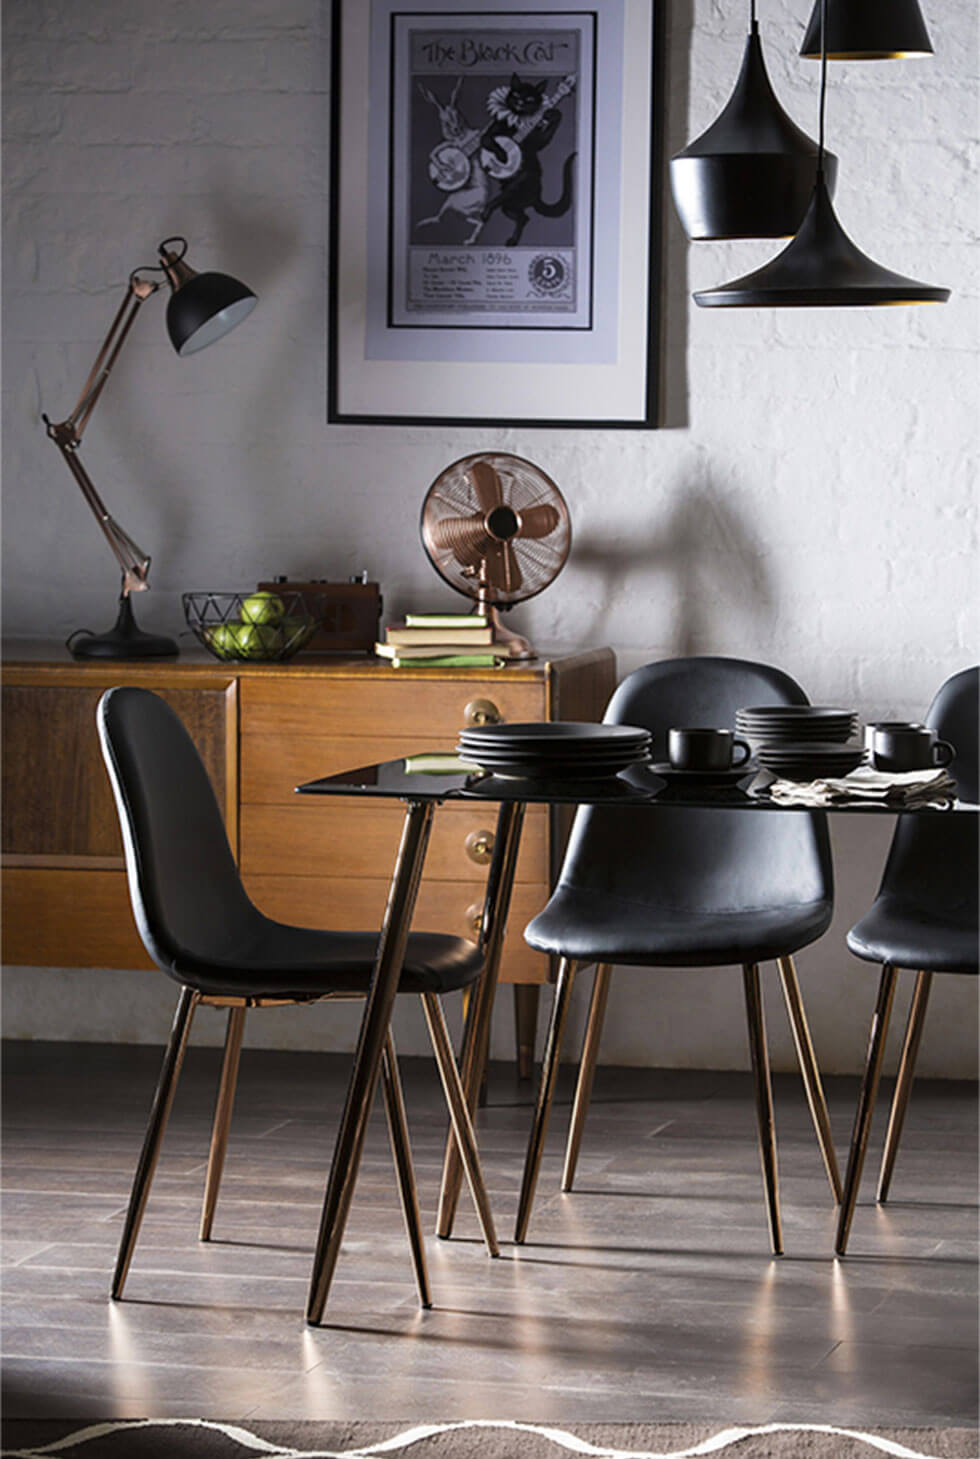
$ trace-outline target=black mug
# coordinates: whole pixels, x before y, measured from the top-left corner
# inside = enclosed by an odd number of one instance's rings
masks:
[[[949,742],[936,738],[933,731],[924,726],[883,724],[875,727],[873,742],[873,762],[876,769],[889,772],[905,772],[930,769],[948,765],[955,757],[955,749]]]
[[[925,729],[924,725],[919,722],[899,721],[879,721],[872,723],[866,723],[864,730],[864,742],[870,758],[874,752],[874,740],[875,734],[878,730]]]
[[[712,728],[671,728],[668,733],[668,755],[672,769],[689,771],[722,771],[743,766],[751,756],[751,746],[744,740],[735,738],[731,730]],[[737,747],[745,751],[741,759],[736,760],[733,753]]]

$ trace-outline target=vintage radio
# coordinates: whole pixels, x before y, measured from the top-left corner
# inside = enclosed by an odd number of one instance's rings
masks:
[[[321,626],[300,652],[372,653],[379,635],[382,600],[378,583],[366,581],[366,573],[344,581],[330,581],[326,579],[295,583],[282,575],[256,585],[259,591],[296,593],[307,599],[310,610],[322,618]]]

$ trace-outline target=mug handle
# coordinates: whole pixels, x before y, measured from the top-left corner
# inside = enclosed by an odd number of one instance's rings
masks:
[[[732,744],[733,753],[732,764],[732,768],[740,768],[746,764],[750,758],[752,753],[751,746],[744,739],[734,738]],[[734,751],[740,747],[746,752],[741,760],[734,759]],[[946,742],[937,742],[938,745]]]
[[[937,766],[948,766],[955,757],[956,751],[952,744],[944,740],[935,740],[932,746],[932,752],[933,764]]]

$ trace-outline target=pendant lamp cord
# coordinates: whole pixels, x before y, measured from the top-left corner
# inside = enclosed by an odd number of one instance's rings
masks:
[[[817,166],[817,177],[822,178],[824,169],[825,104],[826,100],[827,72],[827,57],[826,24],[827,0],[821,0],[820,19],[821,53],[821,67],[819,109],[819,124]]]

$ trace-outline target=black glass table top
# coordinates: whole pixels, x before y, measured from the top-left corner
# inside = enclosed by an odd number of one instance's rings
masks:
[[[463,800],[582,805],[669,805],[708,808],[725,807],[784,813],[813,807],[775,802],[766,793],[774,777],[752,765],[741,778],[721,785],[665,778],[648,765],[637,765],[614,776],[598,779],[517,779],[471,770],[449,751],[438,754],[425,753],[353,769],[301,784],[295,788],[301,794],[343,795],[432,802]],[[943,814],[978,811],[978,806],[957,801],[934,805],[908,806],[896,801],[839,801],[817,808],[839,814]]]

